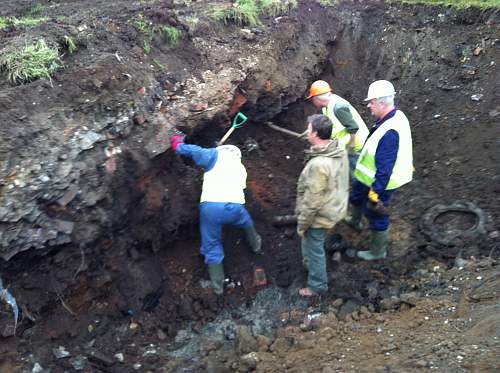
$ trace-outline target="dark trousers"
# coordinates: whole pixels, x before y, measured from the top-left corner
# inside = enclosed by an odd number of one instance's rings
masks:
[[[390,222],[389,215],[381,214],[374,211],[369,208],[368,199],[368,193],[370,188],[356,179],[353,179],[352,188],[350,198],[350,203],[355,206],[360,206],[363,208],[363,212],[369,222],[369,229],[379,231],[384,231],[388,229]],[[392,196],[395,190],[385,190],[379,197],[384,206],[388,207]]]

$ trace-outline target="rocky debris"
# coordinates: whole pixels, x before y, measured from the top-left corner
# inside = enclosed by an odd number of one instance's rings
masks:
[[[95,350],[91,351],[88,357],[89,361],[90,361],[98,365],[101,365],[107,367],[111,366],[115,364],[115,361],[111,358],[109,357],[105,354],[99,351]]]
[[[258,354],[255,352],[251,352],[251,353],[244,355],[240,358],[240,361],[243,371],[250,371],[254,370],[257,366],[259,359]]]
[[[153,121],[153,127],[157,128],[157,132],[156,136],[152,137],[146,145],[145,149],[149,157],[149,158],[153,158],[163,153],[170,148],[170,138],[169,133],[174,126],[174,125],[169,123],[163,116],[156,116]]]
[[[69,360],[72,367],[77,371],[82,371],[86,369],[88,363],[86,357],[81,355],[79,355],[74,357]]]
[[[257,346],[257,350],[261,352],[265,352],[268,351],[270,346],[272,342],[272,339],[268,337],[262,335],[258,335],[254,338],[256,338]]]
[[[79,135],[78,142],[80,143],[76,145],[82,150],[88,150],[93,148],[96,143],[106,140],[104,136],[93,131],[89,131],[87,132]]]
[[[238,354],[245,354],[256,351],[258,349],[258,345],[256,340],[251,334],[249,330],[246,326],[238,326],[236,329],[235,348]]]
[[[417,292],[412,292],[410,293],[405,293],[401,294],[399,298],[400,298],[401,301],[412,306],[416,306],[416,305],[418,301],[421,297],[420,296]]]
[[[50,373],[50,370],[47,370],[42,367],[39,363],[35,363],[31,371],[31,373]]]
[[[291,337],[279,337],[275,339],[275,340],[271,345],[269,349],[270,349],[271,352],[277,353],[281,353],[286,352],[290,349],[293,344],[293,338]]]
[[[71,356],[70,352],[67,351],[64,346],[60,346],[57,348],[53,348],[52,351],[56,359],[60,359],[67,358]]]

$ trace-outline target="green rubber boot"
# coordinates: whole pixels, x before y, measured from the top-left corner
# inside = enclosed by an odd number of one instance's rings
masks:
[[[362,206],[357,206],[351,205],[351,215],[345,218],[344,221],[345,223],[357,232],[360,233],[363,229],[363,225],[361,221],[362,218],[363,208]]]
[[[371,246],[369,251],[361,251],[357,252],[357,256],[362,259],[370,261],[371,260],[375,260],[382,259],[386,258],[387,254],[387,250],[389,243],[389,230],[383,231],[372,231],[372,239]]]
[[[253,252],[257,254],[261,254],[262,252],[262,240],[260,236],[257,232],[254,225],[244,228],[245,233],[247,241],[249,245]]]
[[[215,293],[219,295],[223,294],[224,276],[224,272],[223,265],[221,262],[220,264],[216,264],[208,265],[208,270],[213,289]]]

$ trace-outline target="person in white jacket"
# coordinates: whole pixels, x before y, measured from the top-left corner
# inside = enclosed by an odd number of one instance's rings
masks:
[[[241,150],[234,145],[224,145],[213,148],[204,148],[196,145],[184,144],[184,135],[176,135],[171,138],[171,146],[177,154],[188,157],[205,170],[200,205],[201,253],[204,257],[215,294],[223,294],[224,274],[223,264],[224,254],[222,242],[222,227],[227,223],[243,229],[250,247],[254,253],[261,253],[262,239],[256,231],[253,221],[245,206],[244,190],[246,186],[247,171],[241,161]]]

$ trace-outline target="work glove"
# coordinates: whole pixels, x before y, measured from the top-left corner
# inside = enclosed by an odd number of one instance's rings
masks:
[[[368,208],[378,214],[383,215],[389,215],[389,211],[388,210],[380,199],[378,194],[374,191],[370,189],[368,196],[369,201],[368,202]]]
[[[376,192],[371,189],[370,188],[368,195],[369,200],[375,204],[379,202],[379,196]]]
[[[174,151],[176,151],[178,146],[182,144],[184,144],[185,135],[181,134],[177,134],[173,136],[170,139],[171,146]]]

